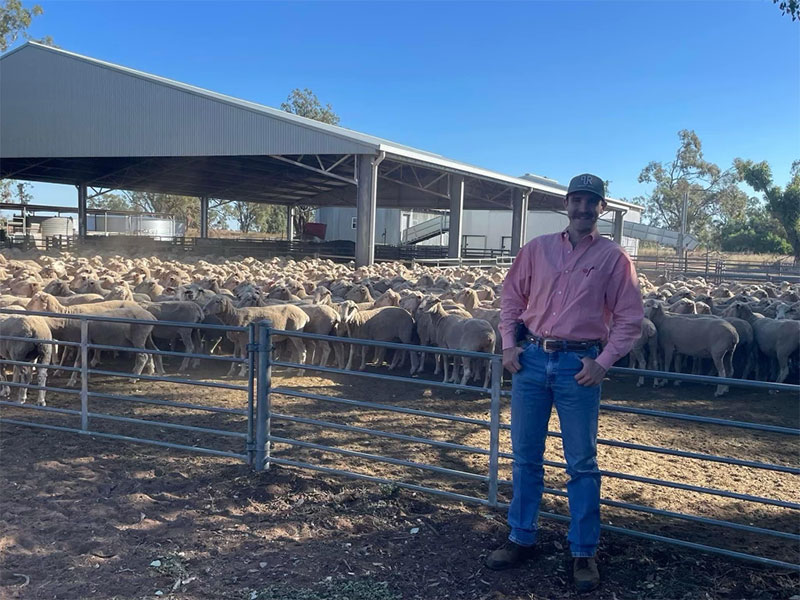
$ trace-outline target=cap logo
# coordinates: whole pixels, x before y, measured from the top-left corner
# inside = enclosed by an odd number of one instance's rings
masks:
[[[585,185],[593,185],[593,180],[591,176],[587,175],[583,175],[582,177],[581,175],[582,184]]]

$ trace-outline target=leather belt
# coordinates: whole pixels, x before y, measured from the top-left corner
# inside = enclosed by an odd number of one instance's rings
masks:
[[[542,338],[531,334],[526,336],[527,340],[540,346],[544,351],[549,353],[561,351],[568,351],[575,352],[587,350],[595,346],[601,346],[601,340],[581,341],[573,341]]]

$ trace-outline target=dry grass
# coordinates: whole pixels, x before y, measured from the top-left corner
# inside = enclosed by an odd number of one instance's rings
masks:
[[[742,252],[729,252],[713,251],[709,253],[709,257],[715,260],[721,258],[726,260],[772,264],[778,261],[792,263],[794,258],[790,255],[765,254]],[[660,248],[650,245],[640,244],[638,251],[638,256],[655,256],[670,257],[675,254],[674,250],[669,248]],[[689,259],[705,259],[706,255],[706,250],[699,250],[689,253]]]

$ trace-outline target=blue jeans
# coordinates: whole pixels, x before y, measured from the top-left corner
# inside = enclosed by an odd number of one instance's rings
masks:
[[[554,403],[561,426],[563,448],[569,477],[567,488],[571,521],[567,537],[573,557],[594,557],[600,534],[600,518],[599,507],[601,479],[596,460],[596,443],[601,385],[586,387],[575,382],[574,375],[582,368],[581,357],[597,358],[598,348],[577,352],[560,352],[546,353],[539,345],[527,343],[519,359],[522,369],[512,376],[511,434],[513,454],[513,496],[508,515],[508,522],[511,528],[509,539],[523,546],[531,546],[536,542],[538,513],[544,485],[543,457],[551,410]]]

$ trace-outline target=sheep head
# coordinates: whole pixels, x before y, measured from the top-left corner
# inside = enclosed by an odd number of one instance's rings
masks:
[[[203,312],[206,317],[232,311],[233,307],[231,300],[225,296],[219,295],[209,301],[203,308]]]
[[[25,308],[30,311],[51,312],[59,312],[59,304],[55,297],[50,294],[43,292],[38,292],[29,301]]]
[[[353,322],[358,312],[358,307],[356,303],[351,300],[345,300],[340,307],[339,312],[342,323],[349,324]]]

